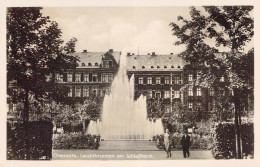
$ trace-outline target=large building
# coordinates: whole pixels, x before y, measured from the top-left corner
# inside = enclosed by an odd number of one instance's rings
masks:
[[[193,85],[189,84],[200,77],[196,67],[186,62],[175,54],[165,54],[163,55],[152,52],[151,54],[143,55],[136,55],[132,53],[127,53],[126,58],[126,67],[128,78],[134,76],[135,84],[135,100],[143,93],[147,98],[148,117],[159,117],[166,116],[177,111],[179,105],[185,112],[199,113],[205,118],[209,116],[215,105],[213,98],[217,92],[225,96],[232,96],[232,90],[229,90],[226,86],[228,79],[224,76],[221,77],[216,87],[208,88]],[[69,87],[70,91],[67,97],[67,102],[73,106],[77,107],[78,105],[83,104],[84,100],[90,97],[98,96],[102,99],[106,93],[110,93],[110,88],[114,78],[119,69],[120,57],[122,56],[120,51],[115,51],[112,49],[106,52],[89,52],[85,50],[82,52],[74,53],[80,60],[76,69],[63,71],[63,74],[55,74],[55,81],[61,85]],[[16,110],[16,105],[14,104],[9,106],[9,110]]]
[[[77,68],[73,70],[68,70],[61,74],[56,74],[56,81],[61,85],[69,87],[70,89],[67,100],[69,104],[70,102],[74,106],[76,106],[83,103],[85,99],[89,97],[98,95],[102,97],[107,93],[109,93],[111,84],[118,70],[121,52],[115,51],[111,49],[107,52],[88,52],[87,50],[83,50],[83,52],[73,54],[78,57],[80,61]]]

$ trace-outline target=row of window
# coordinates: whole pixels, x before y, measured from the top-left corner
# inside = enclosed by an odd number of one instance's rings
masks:
[[[196,96],[202,96],[202,89],[199,87],[197,87],[196,90]],[[189,87],[188,90],[188,96],[195,96],[193,95],[194,91],[193,87]],[[215,90],[212,86],[209,90],[209,96],[214,96],[215,94]],[[219,91],[220,95],[225,96],[225,89],[223,88],[219,88]],[[231,90],[230,93],[231,96],[235,95],[234,94],[233,90]]]
[[[193,74],[189,74],[188,77],[188,81],[191,82],[193,81]],[[220,78],[220,82],[224,82],[225,80],[224,76],[223,76]],[[197,79],[199,79],[201,77],[199,73],[197,73]]]
[[[164,76],[166,77],[139,77],[137,78],[138,84],[170,84],[170,77],[168,76]],[[172,84],[182,84],[181,77],[179,76],[175,76],[174,78],[173,76]]]
[[[113,62],[111,61],[103,61],[102,67],[109,68],[113,67]],[[86,65],[85,63],[82,63],[81,66],[83,67],[87,66]],[[92,63],[89,62],[87,65],[90,66],[92,66]],[[99,65],[97,62],[93,65],[95,66],[99,66]],[[101,65],[101,64],[100,63],[100,65]]]
[[[87,87],[83,87],[83,89],[80,87],[75,87],[74,91],[75,91],[74,97],[89,97],[90,93],[95,96],[97,96],[99,94],[102,96],[106,95],[104,94],[108,94],[110,93],[110,89],[101,89],[103,90],[96,88],[94,88],[90,90],[91,89]],[[73,90],[71,86],[70,88],[70,92],[68,93],[68,97],[73,97]]]
[[[161,90],[163,91],[157,90],[152,90],[148,92],[148,98],[162,98],[166,99],[170,98],[170,91],[168,90]],[[180,91],[172,91],[172,94],[171,95],[173,99],[176,98],[181,98]]]
[[[98,74],[93,73],[92,75],[92,73],[88,73],[82,74],[78,73],[80,74],[74,74],[75,75],[75,79],[74,82],[101,82],[99,81],[106,82],[112,82],[114,77],[115,76],[111,73],[103,73],[99,78]],[[64,76],[61,74],[56,74],[56,81],[59,82],[65,82]],[[73,74],[67,74],[66,75],[67,82],[73,82]]]

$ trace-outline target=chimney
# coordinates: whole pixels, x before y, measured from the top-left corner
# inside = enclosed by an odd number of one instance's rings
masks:
[[[87,53],[87,50],[83,50],[83,53]]]
[[[128,51],[127,56],[131,56],[131,55]]]
[[[113,49],[109,49],[109,52],[112,53],[113,53]]]
[[[152,56],[155,56],[155,52],[152,52]]]

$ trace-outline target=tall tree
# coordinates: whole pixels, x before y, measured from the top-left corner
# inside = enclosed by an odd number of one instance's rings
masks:
[[[243,51],[248,42],[252,40],[254,33],[254,21],[250,13],[254,8],[251,6],[231,6],[217,7],[209,6],[199,10],[194,7],[190,7],[190,13],[191,19],[185,19],[181,16],[178,17],[178,23],[170,23],[171,28],[172,26],[173,35],[179,38],[175,45],[185,45],[185,50],[178,55],[195,66],[199,67],[198,70],[202,69],[203,73],[199,80],[194,81],[198,84],[208,87],[214,85],[218,80],[219,82],[221,76],[226,76],[229,80],[228,88],[234,91],[235,115],[235,121],[238,147],[237,157],[241,159],[240,138],[240,132],[239,121],[241,121],[241,106],[250,93],[252,94],[253,86],[252,81],[253,75],[253,48],[247,54]],[[219,53],[219,47],[221,46],[229,49],[229,51],[224,53]],[[208,45],[208,41],[214,39],[215,46]]]
[[[77,58],[69,55],[70,52],[74,50],[76,39],[73,39],[63,46],[63,42],[61,39],[62,32],[58,27],[57,23],[42,15],[41,10],[43,8],[32,8],[7,8],[7,71],[8,95],[12,98],[13,102],[21,102],[24,104],[23,115],[23,119],[25,132],[24,137],[26,142],[26,131],[29,118],[29,113],[30,97],[39,101],[41,101],[47,98],[49,99],[60,100],[68,91],[67,89],[58,87],[54,79],[54,73],[61,73],[68,68],[75,68],[77,65]],[[17,90],[15,89],[8,84],[12,81],[16,81]]]

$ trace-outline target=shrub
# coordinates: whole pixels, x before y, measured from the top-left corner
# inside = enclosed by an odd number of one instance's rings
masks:
[[[53,138],[53,148],[56,149],[95,149],[93,148],[98,149],[99,146],[100,136],[96,136],[86,135],[79,133],[67,133],[63,134],[55,134]],[[96,142],[93,141],[96,139]]]
[[[214,137],[214,142],[212,151],[213,155],[216,159],[228,159],[235,158],[236,152],[236,139],[235,128],[234,123],[219,123],[216,127]],[[254,138],[253,127],[253,123],[243,123],[241,126],[242,147],[243,153],[244,153],[253,157],[254,147]]]
[[[40,159],[51,159],[52,155],[52,126],[53,126],[51,122],[43,121],[31,121],[33,122],[28,122],[28,126],[27,141],[27,159],[31,159],[35,160]],[[25,148],[23,144],[23,132],[24,128],[23,123],[20,123],[16,122],[12,124],[8,122],[7,123],[7,159],[14,160],[24,159]]]

